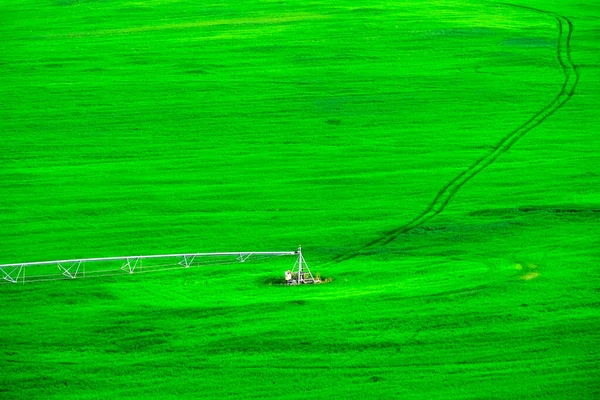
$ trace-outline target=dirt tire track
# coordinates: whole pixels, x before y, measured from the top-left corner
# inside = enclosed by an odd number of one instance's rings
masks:
[[[531,7],[499,2],[493,4],[524,9],[552,17],[557,21],[559,30],[556,50],[557,58],[561,66],[565,79],[559,93],[553,98],[551,102],[535,114],[527,121],[512,131],[493,147],[489,153],[480,158],[444,186],[437,194],[429,206],[411,221],[399,227],[384,233],[378,238],[362,246],[356,250],[334,257],[332,261],[336,263],[348,260],[361,254],[362,251],[379,244],[385,245],[393,241],[400,235],[408,232],[422,225],[442,212],[460,188],[473,178],[480,172],[497,160],[500,156],[506,152],[521,138],[530,131],[541,124],[563,106],[574,94],[575,89],[579,81],[579,73],[571,58],[571,39],[573,31],[573,23],[566,17],[561,15]]]

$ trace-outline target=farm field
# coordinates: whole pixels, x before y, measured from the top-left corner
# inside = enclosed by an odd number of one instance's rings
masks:
[[[473,1],[250,2],[17,0],[0,4],[0,251],[0,263],[170,253],[224,251],[293,251],[300,243],[312,271],[332,280],[328,284],[292,287],[273,284],[295,260],[286,257],[157,273],[1,286],[0,343],[0,398],[445,398],[599,398],[600,191],[600,6],[594,2],[524,0],[513,4]]]

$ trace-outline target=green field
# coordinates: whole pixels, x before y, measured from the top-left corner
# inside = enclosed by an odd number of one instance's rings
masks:
[[[312,271],[332,279],[331,283],[293,287],[271,284],[294,264],[291,257],[155,273],[0,286],[0,368],[0,398],[87,399],[132,398],[453,398],[600,398],[600,360],[600,5],[596,2],[522,0],[517,4],[476,1],[233,1],[229,2],[70,0],[18,0],[0,3],[0,263],[143,254],[225,251],[293,251],[300,243]]]

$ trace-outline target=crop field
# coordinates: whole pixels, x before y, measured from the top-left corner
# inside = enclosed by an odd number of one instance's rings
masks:
[[[278,283],[295,258],[277,257],[152,273],[19,284],[0,283],[0,399],[227,398],[355,399],[600,398],[600,5],[594,1],[517,0],[514,4],[479,1],[245,1],[15,0],[0,3],[0,264],[76,258],[221,251],[294,251],[300,243],[311,270],[331,282],[289,287]]]

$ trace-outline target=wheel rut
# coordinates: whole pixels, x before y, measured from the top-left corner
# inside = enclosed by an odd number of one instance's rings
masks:
[[[579,81],[579,74],[571,58],[571,39],[573,31],[573,24],[567,17],[535,8],[507,3],[495,2],[493,4],[524,9],[551,17],[557,21],[558,31],[556,54],[564,76],[564,81],[559,92],[546,106],[541,109],[528,120],[509,133],[503,138],[485,155],[480,158],[442,187],[433,200],[424,210],[408,223],[383,233],[380,237],[365,244],[355,250],[336,256],[332,261],[336,263],[348,260],[359,255],[365,250],[377,245],[385,245],[395,240],[399,235],[407,233],[424,224],[442,212],[456,194],[463,186],[514,146],[516,142],[533,129],[540,125],[549,117],[565,105],[574,94],[575,89]]]

